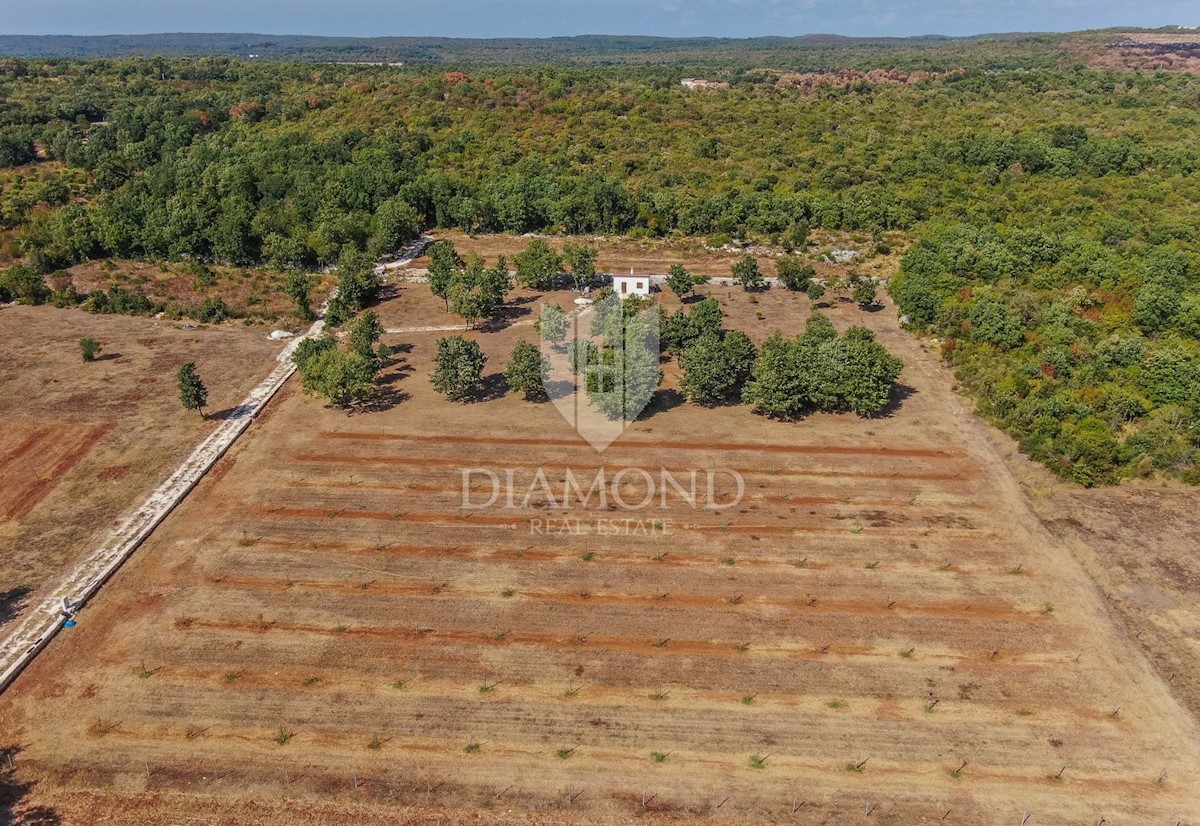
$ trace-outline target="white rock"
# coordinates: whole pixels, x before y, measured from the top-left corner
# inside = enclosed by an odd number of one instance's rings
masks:
[[[273,330],[268,336],[269,339],[275,341],[287,339],[293,337],[294,333],[284,330]]]

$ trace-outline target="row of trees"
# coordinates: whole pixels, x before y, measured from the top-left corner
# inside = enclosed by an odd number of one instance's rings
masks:
[[[886,410],[903,363],[876,341],[872,332],[864,327],[853,327],[840,337],[826,318],[814,311],[802,335],[790,339],[778,333],[769,338],[760,350],[742,397],[758,411],[774,417],[792,419],[810,410],[848,410],[863,415],[876,415]]]
[[[432,293],[445,301],[446,309],[459,315],[472,327],[482,321],[496,318],[502,310],[512,283],[506,259],[501,255],[493,268],[487,268],[481,256],[473,255],[465,262],[450,242],[445,240],[433,243],[428,250],[429,259],[428,280]]]
[[[848,410],[863,415],[875,415],[886,409],[903,363],[886,351],[866,328],[853,327],[840,337],[826,317],[814,310],[803,335],[790,339],[777,332],[757,350],[745,333],[723,329],[721,308],[713,298],[697,303],[688,314],[681,310],[664,320],[662,340],[665,349],[678,357],[683,372],[681,386],[688,399],[703,406],[748,401],[761,413],[791,420],[810,410]]]
[[[477,342],[458,335],[438,340],[431,381],[433,388],[453,401],[466,401],[479,397],[484,388],[484,369],[488,359]],[[504,373],[509,390],[522,393],[529,401],[543,401],[547,398],[546,383],[548,376],[548,363],[537,347],[527,341],[520,341],[514,347]]]

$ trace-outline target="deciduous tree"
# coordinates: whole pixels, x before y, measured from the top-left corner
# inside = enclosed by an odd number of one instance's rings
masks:
[[[482,375],[487,359],[477,342],[458,336],[438,339],[433,373],[431,379],[435,389],[455,401],[463,401],[477,395],[483,388]]]
[[[521,340],[515,345],[505,371],[506,380],[510,389],[523,392],[526,400],[543,400],[546,396],[545,384],[548,374],[548,364],[536,345]]]
[[[535,325],[542,339],[549,342],[557,348],[561,345],[565,338],[568,327],[568,319],[566,314],[559,306],[549,303],[543,303]]]
[[[759,268],[757,260],[748,254],[733,265],[732,270],[734,282],[739,285],[747,292],[754,292],[763,289],[765,285],[765,280]]]
[[[584,245],[569,243],[564,246],[564,257],[570,269],[575,289],[580,290],[590,285],[595,281],[596,270],[597,252],[594,248]]]
[[[315,280],[310,274],[297,270],[292,270],[286,275],[283,286],[283,293],[296,304],[296,316],[303,320],[311,320],[313,316],[310,299]]]
[[[804,263],[798,256],[785,255],[777,258],[776,263],[779,281],[787,289],[792,291],[803,292],[807,291],[812,279],[816,274],[816,270],[812,265]]]
[[[542,291],[552,288],[562,267],[562,259],[543,239],[533,239],[526,248],[515,256],[516,279],[532,289]]]

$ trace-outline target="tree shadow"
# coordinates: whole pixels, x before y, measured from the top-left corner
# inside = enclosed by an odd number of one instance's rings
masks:
[[[385,412],[410,399],[410,394],[393,386],[407,378],[415,369],[412,365],[400,359],[388,359],[381,365],[381,371],[389,367],[397,368],[377,375],[374,385],[375,389],[370,397],[355,404],[348,412],[352,414],[356,412],[369,413]]]
[[[376,386],[390,386],[408,377],[415,369],[411,364],[404,363],[392,371],[378,376],[375,381]]]
[[[680,406],[686,401],[684,395],[678,390],[671,388],[657,389],[653,394],[650,401],[640,414],[639,419],[651,417],[659,413],[665,412]]]
[[[214,412],[210,412],[206,416],[207,419],[221,421],[231,419],[237,419],[244,418],[252,412],[254,406],[248,405],[237,405]]]
[[[507,381],[503,372],[497,372],[483,377],[481,391],[473,398],[477,401],[486,401],[495,400],[503,397],[507,393],[508,389]]]
[[[51,807],[36,805],[25,805],[23,801],[27,798],[36,785],[35,781],[21,781],[16,775],[15,765],[10,765],[10,761],[21,751],[20,747],[0,748],[0,823],[12,826],[57,826],[63,822],[61,816]]]
[[[390,386],[377,386],[370,397],[357,403],[346,412],[352,415],[356,413],[378,413],[388,411],[409,399],[410,395],[405,391],[396,389]]]
[[[103,353],[94,357],[93,361],[98,362],[114,360],[120,359],[122,354],[118,352],[114,352],[112,353]]]
[[[880,417],[887,417],[892,415],[898,411],[902,406],[904,401],[918,392],[914,387],[900,383],[895,383],[892,388],[890,394],[888,404],[876,415]]]
[[[499,312],[497,316],[478,325],[476,329],[485,332],[497,332],[510,326],[517,320],[531,314],[533,310],[526,306],[517,307],[505,305]]]
[[[548,399],[566,399],[571,397],[575,391],[575,384],[573,381],[564,379],[555,379],[546,381],[544,386]]]
[[[33,590],[26,586],[19,586],[0,592],[0,626],[14,619],[25,605],[26,599]]]

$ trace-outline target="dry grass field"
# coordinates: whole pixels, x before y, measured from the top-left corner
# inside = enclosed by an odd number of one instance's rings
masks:
[[[487,398],[464,406],[437,397],[427,381],[438,332],[386,337],[398,350],[379,410],[347,416],[300,395],[293,382],[90,606],[0,698],[0,746],[15,750],[9,795],[66,823],[618,822],[688,815],[729,822],[1019,824],[1168,824],[1194,822],[1200,810],[1200,753],[1195,725],[1121,626],[1068,547],[1044,529],[980,423],[966,411],[934,355],[896,327],[893,308],[870,314],[844,304],[828,312],[838,327],[866,323],[907,363],[895,409],[877,420],[821,413],[791,424],[769,421],[742,408],[704,409],[680,402],[672,363],[657,402],[602,455],[584,443],[552,407],[501,395],[498,376],[516,339],[534,337],[527,323],[474,333],[489,356]],[[745,497],[729,510],[694,509],[675,495],[643,511],[554,505],[540,489],[521,501],[539,467],[559,498],[568,469],[584,484],[627,467],[673,471],[735,469],[745,480]],[[761,340],[776,328],[795,332],[809,312],[807,299],[775,290],[753,302],[739,291],[715,287],[732,323]],[[518,486],[514,508],[462,509],[462,468],[511,469]],[[424,285],[398,285],[379,312],[388,326],[451,323]],[[640,476],[628,473],[616,492],[632,503],[646,491]],[[734,495],[727,474],[714,489],[721,502]],[[533,308],[539,297],[521,292],[516,308]],[[476,475],[475,501],[489,490]]]
[[[58,575],[113,525],[120,513],[142,499],[215,424],[179,407],[174,372],[180,364],[194,359],[210,390],[210,412],[217,413],[240,402],[245,393],[267,373],[282,345],[267,341],[263,330],[232,326],[185,329],[180,323],[142,318],[91,315],[82,311],[12,305],[0,310],[0,339],[6,343],[5,357],[0,363],[0,528],[0,629],[40,587]],[[77,342],[83,336],[95,337],[104,345],[99,361],[83,364]]]

